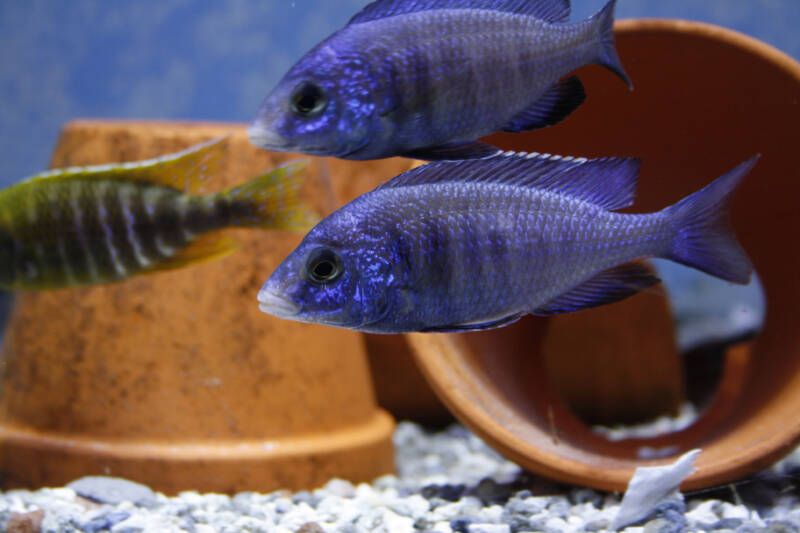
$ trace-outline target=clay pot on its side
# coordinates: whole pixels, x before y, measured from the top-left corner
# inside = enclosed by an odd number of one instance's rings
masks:
[[[261,283],[302,239],[298,233],[240,229],[229,231],[242,245],[235,253],[215,261],[104,286],[18,294],[4,341],[0,374],[0,475],[3,488],[60,485],[87,474],[124,476],[168,493],[189,490],[224,492],[314,488],[335,476],[363,482],[393,470],[392,419],[376,406],[362,337],[354,332],[281,320],[259,312],[256,295]],[[218,190],[253,177],[297,156],[264,152],[248,144],[243,125],[110,122],[74,122],[65,127],[53,156],[52,167],[138,160],[168,153],[223,135],[231,134],[220,174],[209,183],[209,190]],[[331,211],[333,194],[329,177],[315,159],[306,171],[303,194],[322,214]]]
[[[531,317],[505,329],[470,335],[410,335],[418,362],[441,399],[465,423],[501,453],[531,470],[559,480],[605,489],[623,490],[636,467],[668,462],[692,447],[704,449],[683,488],[692,489],[723,483],[758,471],[794,448],[800,435],[800,331],[795,325],[800,295],[800,252],[791,240],[800,227],[796,128],[800,121],[800,65],[782,53],[745,35],[705,24],[663,20],[628,20],[617,23],[617,48],[636,89],[632,92],[601,67],[589,67],[578,72],[587,90],[587,102],[562,124],[522,135],[498,134],[488,140],[505,149],[585,156],[638,156],[643,162],[634,212],[656,211],[699,189],[758,152],[763,157],[739,189],[732,212],[735,229],[757,269],[767,295],[766,327],[753,344],[728,351],[725,370],[714,400],[697,422],[686,430],[653,438],[611,442],[595,433],[575,415],[548,375],[544,343],[548,321]],[[621,319],[615,324],[620,336],[641,334]],[[585,312],[614,314],[614,306]],[[664,456],[658,461],[643,458],[654,453]],[[578,373],[592,379],[574,361]],[[634,384],[622,380],[620,389]],[[591,351],[591,338],[584,345]]]

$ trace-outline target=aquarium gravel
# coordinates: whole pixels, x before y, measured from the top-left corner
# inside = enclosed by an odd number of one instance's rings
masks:
[[[142,532],[240,532],[309,533],[414,532],[508,533],[529,531],[560,532],[606,532],[619,511],[622,495],[557,484],[526,472],[492,451],[483,441],[458,424],[441,431],[428,431],[413,423],[400,423],[393,437],[397,451],[397,475],[386,475],[369,484],[356,484],[336,479],[313,491],[278,491],[266,494],[244,492],[233,496],[184,492],[175,497],[166,497],[138,484],[114,478],[82,478],[67,487],[0,493],[0,531],[89,532],[137,533]],[[800,450],[767,471],[736,484],[685,494],[685,498],[667,499],[640,522],[622,530],[628,533],[667,533],[687,531],[800,532]]]

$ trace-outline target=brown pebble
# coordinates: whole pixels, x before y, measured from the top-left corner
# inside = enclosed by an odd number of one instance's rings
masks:
[[[320,525],[315,522],[308,522],[303,524],[297,529],[296,533],[325,533],[323,529]]]
[[[41,524],[45,515],[45,511],[38,508],[37,510],[25,513],[11,513],[10,519],[7,523],[7,533],[40,533],[41,529]]]

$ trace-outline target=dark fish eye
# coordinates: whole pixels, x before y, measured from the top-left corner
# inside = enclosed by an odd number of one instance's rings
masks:
[[[300,83],[293,91],[290,98],[292,111],[296,114],[303,117],[310,117],[315,116],[322,112],[327,105],[327,99],[322,89],[316,83],[306,81]]]
[[[306,265],[306,271],[310,279],[316,283],[324,283],[333,281],[339,277],[343,271],[341,259],[337,253],[327,248],[320,248],[311,253]]]

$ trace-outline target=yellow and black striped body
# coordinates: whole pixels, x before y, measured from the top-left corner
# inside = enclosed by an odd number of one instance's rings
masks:
[[[86,179],[28,181],[0,192],[0,285],[9,288],[46,288],[112,282],[148,271],[160,269],[196,238],[207,233],[236,223],[237,219],[247,218],[253,211],[250,205],[222,193],[197,196],[191,196],[169,187],[134,181]]]
[[[289,163],[227,190],[209,194],[195,194],[205,181],[217,172],[224,152],[224,137],[191,147],[183,151],[144,161],[59,169],[45,172],[0,191],[0,288],[34,290],[114,282],[135,275],[180,267],[226,255],[235,248],[235,240],[211,233],[230,225],[289,230],[308,230],[318,218],[303,205],[299,195],[300,181],[296,174],[305,167],[305,162]]]

